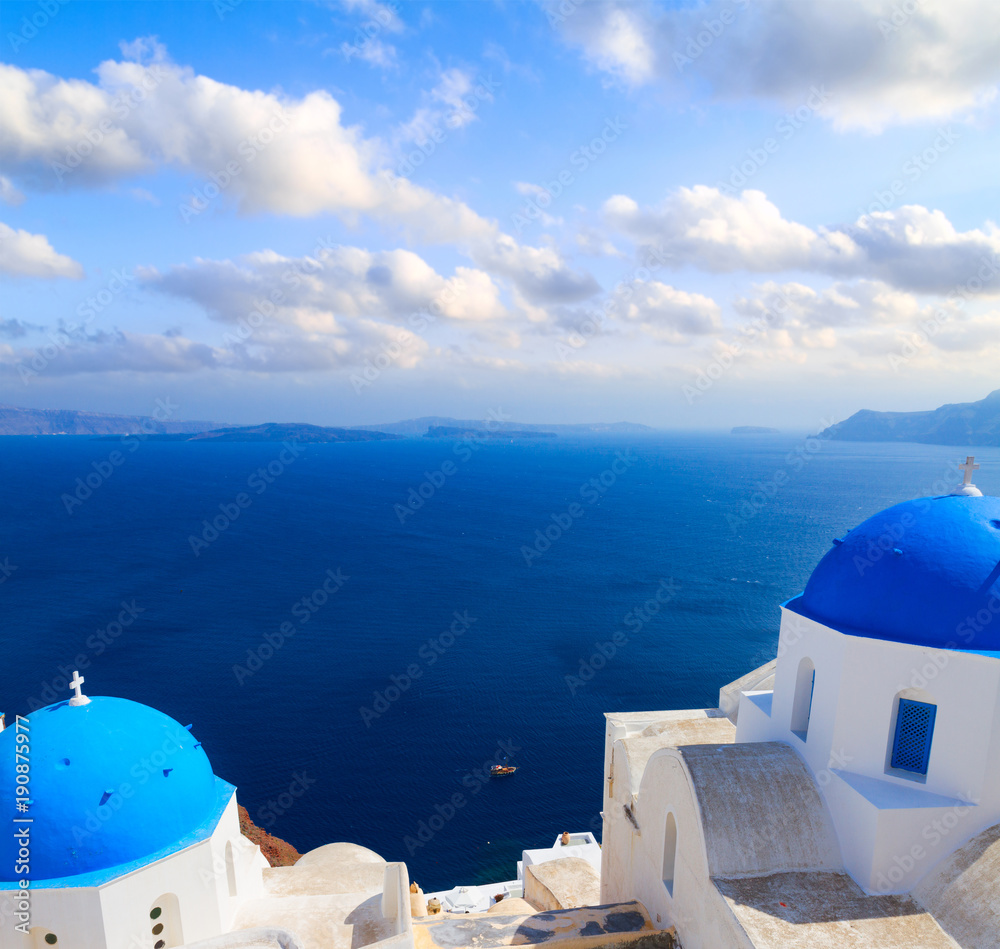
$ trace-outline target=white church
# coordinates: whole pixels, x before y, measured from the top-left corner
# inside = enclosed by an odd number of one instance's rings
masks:
[[[964,482],[949,495],[906,501],[875,515],[833,541],[802,592],[782,605],[777,659],[721,689],[719,708],[615,713],[606,716],[602,846],[566,834],[546,851],[526,851],[516,887],[505,883],[480,907],[466,887],[467,906],[427,898],[410,885],[406,868],[352,843],[330,844],[303,856],[294,867],[272,868],[239,831],[234,788],[214,774],[196,735],[158,711],[124,699],[85,696],[77,677],[72,697],[14,722],[0,733],[0,810],[10,830],[0,837],[0,949],[167,949],[171,947],[277,949],[453,949],[546,943],[553,949],[635,946],[639,949],[996,949],[1000,946],[1000,499],[982,496],[972,482],[973,458],[967,459]]]

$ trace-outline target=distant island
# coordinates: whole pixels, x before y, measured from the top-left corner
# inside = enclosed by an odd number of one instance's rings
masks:
[[[273,442],[296,441],[302,444],[316,443],[394,440],[403,436],[366,430],[325,427],[304,423],[266,423],[261,425],[240,427],[228,427],[191,434],[150,434],[146,437],[151,441],[218,442]],[[107,435],[99,438],[107,440],[118,437]]]
[[[528,423],[487,419],[465,420],[448,417],[430,416],[389,423],[364,425],[366,429],[407,436],[424,436],[430,429],[449,428],[470,432],[484,433],[491,432],[508,434],[513,431],[537,435],[542,432],[549,436],[554,434],[573,435],[602,434],[641,434],[655,432],[652,427],[637,423],[623,422],[603,423],[549,424]]]
[[[490,430],[446,426],[436,426],[428,429],[424,436],[430,438],[556,438],[557,433],[549,431],[522,430],[512,429]]]
[[[238,426],[230,422],[177,420],[170,417],[172,406],[151,416],[133,416],[60,409],[36,409],[0,404],[0,436],[76,435],[104,439],[125,435],[139,435],[155,441],[279,441],[295,438],[304,443],[373,441],[404,437],[470,437],[549,438],[563,435],[625,435],[653,433],[653,427],[631,422],[556,424],[525,423],[492,419],[462,420],[449,417],[432,416],[374,425],[330,427],[304,423],[268,423]]]
[[[736,426],[731,429],[731,434],[736,435],[771,434],[779,434],[780,430],[776,428],[760,426]]]
[[[1000,390],[995,390],[978,402],[947,404],[930,411],[908,412],[885,412],[862,410],[820,432],[818,437],[836,440],[859,441],[908,442],[947,445],[961,445],[1000,446]]]
[[[0,404],[0,435],[94,435],[157,434],[180,433],[191,434],[220,428],[227,424],[222,422],[166,420],[151,416],[131,416],[58,409],[34,409]]]
[[[192,436],[188,441],[275,441],[296,440],[302,443],[349,442],[391,440],[401,437],[392,434],[361,429],[351,429],[319,426],[305,423],[267,423],[262,425],[242,427],[233,427],[200,433]]]

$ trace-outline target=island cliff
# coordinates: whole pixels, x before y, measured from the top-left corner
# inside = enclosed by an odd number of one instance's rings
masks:
[[[882,412],[862,409],[843,421],[829,427],[819,433],[819,437],[837,440],[862,441],[905,441],[931,444],[958,445],[1000,446],[1000,390],[995,390],[978,402],[947,404],[933,410],[916,412]]]
[[[261,851],[272,867],[295,865],[301,855],[295,847],[283,840],[274,836],[265,830],[256,826],[251,819],[247,810],[244,806],[238,805],[240,828],[242,835],[258,845]]]

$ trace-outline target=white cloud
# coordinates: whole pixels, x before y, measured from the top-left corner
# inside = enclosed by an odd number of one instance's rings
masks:
[[[232,334],[218,346],[192,340],[173,330],[164,334],[102,331],[84,337],[77,335],[54,356],[29,347],[17,349],[7,345],[0,346],[0,367],[11,375],[27,370],[36,375],[59,376],[115,372],[152,373],[187,373],[226,370],[267,374],[356,369],[369,357],[384,351],[394,352],[393,365],[406,369],[418,365],[428,350],[427,344],[415,334],[398,327],[390,327],[367,320],[358,320],[340,328],[338,332],[305,333],[283,325],[257,325],[245,338]]]
[[[685,292],[658,281],[636,281],[631,284],[631,293],[621,315],[625,321],[639,323],[647,333],[662,342],[677,344],[689,342],[692,337],[716,333],[721,327],[720,309],[714,300],[701,294]]]
[[[443,71],[438,83],[431,91],[431,98],[443,104],[448,111],[446,122],[450,127],[461,128],[475,120],[479,105],[479,100],[493,102],[492,93],[483,86],[478,96],[473,94],[476,85],[474,76],[470,71],[452,67]]]
[[[880,129],[895,123],[934,121],[970,113],[996,97],[1000,76],[1000,59],[996,54],[996,38],[1000,33],[1000,7],[992,0],[968,0],[959,4],[933,3],[901,4],[888,0],[857,0],[849,3],[777,0],[749,3],[744,0],[718,0],[693,6],[672,7],[641,0],[581,4],[568,16],[560,16],[558,0],[546,5],[564,40],[580,48],[587,62],[613,79],[634,87],[658,82],[678,91],[688,84],[704,85],[719,100],[767,99],[783,106],[797,105],[815,83],[829,86],[830,98],[823,111],[840,128]]]
[[[611,226],[636,240],[654,243],[678,265],[690,263],[712,272],[743,270],[762,272],[778,270],[846,267],[859,251],[847,235],[821,229],[817,231],[782,218],[779,209],[767,199],[763,192],[748,190],[738,197],[729,197],[713,187],[699,185],[692,188],[680,188],[657,207],[642,209],[633,199],[623,195],[613,196],[605,202],[604,213]]]
[[[995,353],[1000,345],[1000,312],[994,311],[964,319],[957,319],[947,323],[935,334],[930,338],[930,342],[939,349],[948,352],[972,352],[982,354],[988,352]]]
[[[588,298],[601,289],[591,275],[570,270],[553,247],[532,247],[518,244],[510,235],[495,233],[490,241],[479,241],[470,254],[487,271],[508,277],[530,302],[538,304],[568,303]]]
[[[960,285],[981,286],[984,293],[991,295],[1000,294],[1000,231],[991,221],[982,229],[958,232],[942,211],[911,205],[892,211],[880,212],[860,218],[848,231],[864,253],[867,273],[902,287],[929,292],[948,292]]]
[[[145,155],[143,146],[116,122],[115,110],[124,111],[124,102],[117,97],[118,89],[107,86],[98,87],[82,80],[63,80],[39,70],[26,70],[0,63],[0,86],[5,92],[0,98],[0,162],[11,173],[22,178],[32,189],[54,189],[61,180],[55,163],[67,168],[73,165],[67,184],[88,185],[142,172],[152,166],[152,160]]]
[[[78,279],[83,276],[83,269],[81,265],[67,256],[57,253],[44,235],[30,233],[24,230],[15,230],[0,221],[0,272],[12,276],[51,278],[60,277]]]
[[[36,375],[57,376],[126,371],[145,373],[186,373],[208,368],[220,368],[224,353],[204,344],[179,336],[144,334],[117,331],[97,333],[87,337],[75,336],[71,344],[59,349],[55,357],[31,348],[5,350],[0,362],[8,373],[18,372],[18,364]]]
[[[367,39],[354,55],[370,65],[385,69],[395,68],[397,64],[397,52],[395,46],[383,42],[377,39]],[[342,48],[351,49],[346,42]]]
[[[734,299],[733,307],[740,316],[752,322],[767,319],[771,321],[819,329],[908,323],[929,315],[934,308],[921,305],[914,295],[894,289],[881,281],[861,280],[854,283],[840,282],[820,290],[795,282],[781,284],[771,281],[754,287],[755,296]]]
[[[603,231],[586,225],[579,225],[574,238],[577,249],[584,255],[599,257],[625,257],[624,253],[618,249]]]
[[[760,273],[796,270],[840,276],[866,277],[909,291],[946,294],[963,285],[988,295],[1000,294],[1000,230],[990,222],[981,229],[958,232],[942,212],[912,205],[864,216],[850,225],[813,228],[784,219],[776,206],[760,191],[749,190],[731,197],[710,186],[678,189],[657,207],[642,208],[628,196],[618,195],[606,200],[603,211],[610,225],[636,241],[654,244],[667,255],[670,267],[690,266],[717,273],[743,270]]]
[[[462,128],[476,120],[483,105],[494,101],[493,89],[500,87],[490,76],[478,81],[475,73],[467,69],[452,67],[440,71],[437,82],[431,90],[422,94],[422,102],[411,119],[400,126],[395,136],[400,143],[426,143],[427,139],[436,135],[436,142],[443,141],[450,130]]]
[[[583,14],[572,18],[564,30],[566,35],[583,45],[587,59],[598,69],[631,85],[642,85],[652,80],[656,74],[658,53],[654,46],[657,37],[648,29],[649,19],[632,4],[586,4],[578,13]]]
[[[201,179],[178,213],[194,223],[203,196],[219,185],[219,202],[233,202],[242,213],[266,212],[304,217],[333,212],[351,220],[363,213],[422,242],[455,244],[480,267],[505,276],[533,302],[587,297],[598,289],[591,276],[573,271],[553,249],[524,247],[462,202],[434,193],[386,170],[384,144],[365,137],[359,128],[343,126],[340,104],[323,90],[298,99],[226,85],[169,62],[162,46],[141,41],[127,48],[133,55],[153,58],[146,66],[137,61],[103,62],[97,69],[99,84],[62,80],[43,72],[0,66],[5,95],[0,98],[0,161],[11,174],[33,188],[93,186],[166,165],[197,175]],[[464,83],[457,69],[446,72],[436,96],[451,109],[461,100]],[[492,93],[477,82],[472,93],[478,98]],[[53,172],[56,161],[66,170]]]
[[[365,319],[401,322],[420,312],[460,321],[481,321],[501,318],[507,314],[499,299],[499,289],[486,272],[459,266],[451,277],[440,276],[419,255],[407,250],[373,252],[353,247],[336,246],[322,249],[315,257],[289,258],[268,250],[249,254],[235,262],[198,259],[193,265],[179,265],[162,274],[151,268],[138,271],[144,285],[197,303],[218,321],[238,323],[265,301],[274,321],[314,333],[341,333],[346,321]]]

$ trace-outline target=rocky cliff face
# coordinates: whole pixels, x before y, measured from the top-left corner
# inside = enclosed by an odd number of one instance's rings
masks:
[[[272,867],[294,865],[301,856],[295,847],[283,840],[256,826],[251,819],[245,807],[238,805],[241,833],[246,837],[259,846],[262,852]]]

